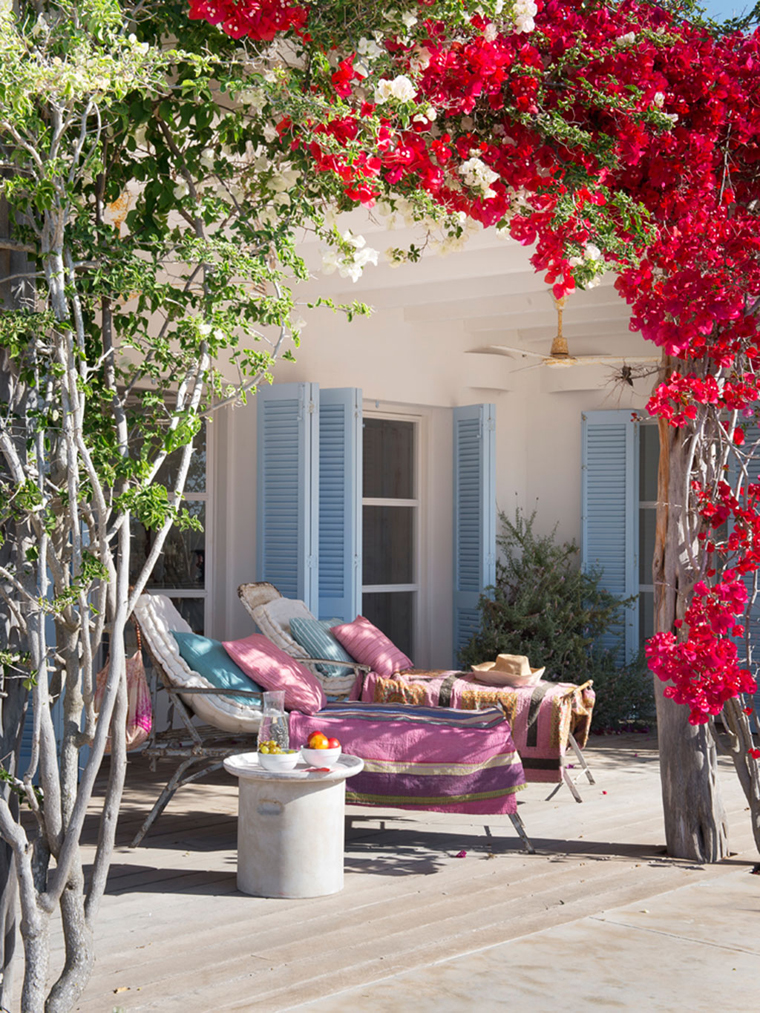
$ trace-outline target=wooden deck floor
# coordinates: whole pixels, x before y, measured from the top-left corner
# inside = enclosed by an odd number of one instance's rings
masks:
[[[350,807],[347,814],[346,885],[341,894],[300,901],[250,898],[235,889],[237,784],[223,774],[180,791],[139,850],[127,847],[161,783],[140,759],[131,762],[118,843],[97,929],[97,960],[94,975],[78,1008],[85,1013],[109,1013],[113,1010],[197,1013],[233,1010],[274,1013],[362,984],[671,890],[700,877],[717,876],[755,862],[744,803],[729,767],[722,774],[736,857],[709,869],[667,859],[664,852],[657,756],[651,736],[593,739],[588,754],[597,776],[597,785],[581,785],[585,803],[578,805],[565,788],[548,803],[546,786],[531,785],[521,796],[520,812],[539,854],[526,855],[507,818],[466,817]],[[94,837],[95,817],[87,830]]]

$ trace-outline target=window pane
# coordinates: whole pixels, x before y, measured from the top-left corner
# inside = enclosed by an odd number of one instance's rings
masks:
[[[639,594],[639,635],[642,646],[647,639],[654,635],[654,592],[646,591]]]
[[[639,491],[639,499],[645,501],[657,501],[659,450],[659,430],[657,425],[639,425],[640,436],[639,449],[639,470],[640,474]]]
[[[184,619],[187,621],[194,633],[204,635],[204,612],[205,600],[201,598],[172,598],[172,602]]]
[[[415,592],[384,592],[366,594],[362,596],[362,614],[375,625],[402,651],[409,657],[413,659],[414,652],[413,635],[415,603]]]
[[[364,506],[363,511],[363,585],[414,583],[414,507]]]
[[[652,565],[655,547],[656,523],[656,508],[641,508],[639,512],[639,584],[652,584]]]
[[[203,530],[179,532],[175,527],[170,531],[147,585],[150,589],[167,588],[205,588],[205,503],[191,501],[184,504],[190,514],[200,520]],[[148,531],[141,525],[133,525],[130,577],[132,583],[136,580],[150,552],[155,532]]]
[[[414,499],[414,422],[366,418],[363,425],[363,497]]]
[[[206,427],[205,422],[194,439],[194,448],[190,463],[185,489],[186,493],[202,493],[206,491]],[[174,489],[181,455],[181,450],[172,454],[158,472],[157,481],[171,490]]]

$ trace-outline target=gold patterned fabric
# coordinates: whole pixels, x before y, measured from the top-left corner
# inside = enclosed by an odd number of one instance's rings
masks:
[[[582,686],[572,684],[541,681],[532,687],[519,688],[486,686],[478,683],[472,673],[411,670],[386,679],[371,673],[365,680],[361,699],[370,702],[407,704],[421,706],[444,706],[462,710],[477,710],[496,706],[502,710],[510,723],[515,744],[522,759],[527,781],[554,782],[561,780],[561,763],[572,733],[581,749],[587,744],[595,700],[594,691],[590,682]]]

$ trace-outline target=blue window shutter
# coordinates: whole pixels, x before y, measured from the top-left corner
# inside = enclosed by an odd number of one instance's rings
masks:
[[[756,733],[760,732],[760,592],[753,603],[752,598],[754,587],[754,574],[748,574],[743,578],[750,600],[742,619],[737,616],[737,622],[743,622],[749,642],[743,637],[737,643],[740,664],[750,670],[759,685],[756,693],[747,702],[755,708],[750,720],[751,729]],[[760,458],[753,455],[746,463],[747,473],[742,483],[745,490],[748,483],[757,483],[760,479]],[[730,454],[726,481],[735,489],[739,476],[739,467],[735,454]]]
[[[625,598],[638,594],[638,476],[637,431],[630,410],[588,411],[582,415],[582,520],[581,553],[582,566],[585,571],[595,568],[602,569],[601,587],[618,597]],[[618,649],[623,641],[626,659],[630,659],[638,649],[638,605],[623,611],[620,622],[601,638],[601,646],[611,650]]]
[[[480,618],[478,604],[484,589],[495,583],[496,523],[495,473],[495,404],[481,404],[454,408],[453,413],[454,433],[454,556],[453,609],[453,642],[455,661],[459,651],[465,647],[479,627]]]
[[[319,413],[319,619],[338,618],[347,622],[353,621],[361,611],[361,517],[362,477],[362,391],[356,387],[320,390]]]
[[[256,580],[271,582],[286,597],[303,600],[313,612],[318,608],[318,499],[319,463],[318,384],[290,383],[261,388],[257,392],[257,557]]]

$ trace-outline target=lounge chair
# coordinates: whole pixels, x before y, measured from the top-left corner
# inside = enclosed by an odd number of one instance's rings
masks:
[[[256,735],[260,723],[262,698],[260,692],[221,689],[212,685],[201,675],[191,669],[181,656],[172,631],[191,633],[191,628],[165,595],[141,595],[135,608],[134,617],[156,674],[154,686],[154,716],[166,710],[158,694],[165,694],[168,704],[167,720],[159,726],[156,720],[144,750],[154,772],[159,759],[180,760],[131,845],[137,846],[179,788],[221,768],[226,756],[256,748]],[[239,696],[250,696],[250,705],[239,702]],[[174,727],[176,717],[180,726]]]

